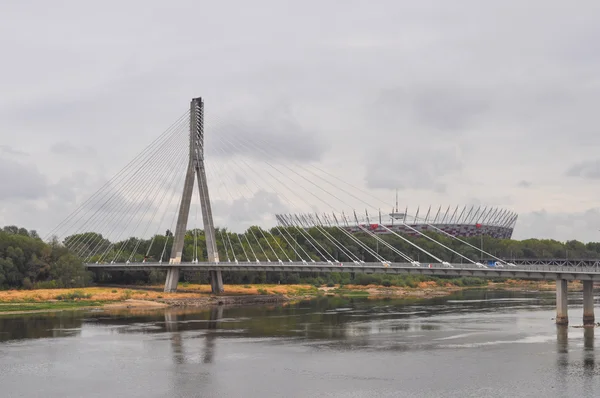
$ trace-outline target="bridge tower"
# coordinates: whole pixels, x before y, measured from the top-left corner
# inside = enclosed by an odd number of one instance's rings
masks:
[[[180,270],[177,266],[181,261],[191,201],[194,188],[194,180],[197,179],[207,250],[208,262],[219,263],[215,232],[209,195],[204,162],[204,105],[201,98],[193,98],[190,105],[190,132],[189,159],[174,237],[173,245],[169,262],[171,266],[167,272],[164,292],[175,292],[178,284]],[[223,292],[223,285],[221,271],[210,271],[210,276],[212,292],[216,294]]]

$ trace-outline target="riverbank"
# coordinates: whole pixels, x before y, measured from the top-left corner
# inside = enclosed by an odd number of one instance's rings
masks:
[[[472,288],[485,289],[523,290],[549,291],[555,289],[555,282],[519,281],[510,280],[503,283],[489,283],[483,286],[462,287],[449,284],[442,286],[433,281],[421,282],[413,288],[405,287],[370,285],[338,285],[326,287],[317,287],[310,285],[226,285],[224,294],[216,296],[211,294],[209,285],[180,284],[178,291],[174,293],[166,293],[162,291],[162,286],[94,287],[75,289],[49,289],[0,291],[0,314],[14,314],[98,308],[112,309],[145,308],[149,309],[169,307],[209,307],[219,305],[242,305],[282,303],[309,299],[325,295],[349,297],[380,298],[429,298],[446,296],[458,291]],[[575,282],[570,284],[570,290],[579,290],[582,284]]]

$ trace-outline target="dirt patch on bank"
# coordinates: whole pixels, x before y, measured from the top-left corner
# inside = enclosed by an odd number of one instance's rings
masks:
[[[384,287],[379,285],[369,285],[365,286],[361,285],[345,285],[342,292],[333,288],[328,289],[329,294],[341,293],[343,296],[344,292],[364,292],[368,293],[368,297],[373,298],[395,297],[398,298],[423,298],[440,297],[452,294],[457,291],[464,290],[464,287],[453,286],[439,286],[434,282],[421,282],[417,288],[397,287],[392,286],[388,287]],[[324,291],[324,288],[319,289]]]
[[[217,296],[188,298],[164,299],[159,300],[159,302],[171,307],[203,307],[223,305],[229,306],[236,305],[272,304],[285,302],[290,300],[289,297],[282,295],[248,295],[244,296]]]

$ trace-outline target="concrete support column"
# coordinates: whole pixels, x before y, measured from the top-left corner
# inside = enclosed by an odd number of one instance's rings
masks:
[[[563,279],[557,279],[556,284],[556,309],[557,313],[556,316],[556,324],[563,325],[568,325],[568,320],[567,287],[567,280]]]
[[[179,268],[175,267],[172,267],[168,269],[165,283],[164,291],[167,292],[175,292],[177,289],[179,277]]]
[[[224,287],[222,279],[222,275],[221,271],[210,271],[209,274],[211,286],[212,293],[214,294],[218,294],[223,293],[224,289]]]
[[[593,281],[589,280],[583,280],[583,325],[591,325],[595,323],[594,308],[593,285]]]

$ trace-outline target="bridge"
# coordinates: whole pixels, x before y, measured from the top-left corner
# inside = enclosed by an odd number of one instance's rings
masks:
[[[598,268],[600,267],[600,259],[564,258],[539,258],[541,259],[533,258],[514,258],[516,259],[505,260],[514,264],[523,265],[550,265],[554,266],[575,267]],[[486,263],[487,262],[496,260],[491,259],[487,259]]]
[[[290,272],[327,273],[335,272],[340,273],[354,273],[400,275],[417,275],[451,277],[511,278],[530,280],[556,280],[561,279],[600,282],[600,272],[590,272],[583,268],[566,268],[562,266],[547,265],[503,267],[481,267],[476,265],[462,264],[454,264],[446,265],[439,263],[422,264],[418,266],[410,263],[350,263],[314,262],[310,263],[304,262],[274,263],[260,262],[216,263],[204,262],[198,263],[182,262],[177,265],[183,271],[205,271],[209,272],[220,271],[232,272],[241,271]],[[122,263],[108,264],[85,264],[88,269],[94,271],[148,271],[154,269],[167,271],[173,267],[171,264],[149,263],[131,264]]]
[[[176,291],[182,271],[208,271],[213,294],[224,292],[222,272],[258,271],[293,272],[328,272],[442,276],[446,277],[471,276],[486,278],[515,278],[557,281],[557,324],[567,324],[567,280],[583,281],[584,324],[594,324],[593,283],[600,280],[597,263],[543,261],[526,262],[499,258],[468,242],[421,219],[413,219],[428,230],[415,229],[406,217],[398,221],[404,230],[428,243],[419,244],[411,237],[389,228],[383,222],[376,225],[380,233],[374,233],[372,225],[359,221],[355,208],[364,205],[365,220],[369,221],[369,210],[381,218],[381,200],[315,166],[294,162],[291,155],[267,140],[243,132],[231,138],[231,126],[211,125],[212,136],[217,145],[205,143],[204,101],[200,98],[193,98],[189,110],[46,236],[48,240],[64,245],[83,259],[87,269],[97,272],[156,270],[166,271],[165,292]],[[215,227],[212,208],[215,203],[219,206],[221,219],[241,206],[256,219],[265,219],[265,213],[255,209],[261,204],[270,208],[285,207],[286,212],[277,212],[277,225],[269,229],[250,227],[241,233]],[[207,161],[205,150],[212,148],[219,154],[212,163]],[[344,212],[336,213],[342,203],[354,217],[353,225]],[[474,258],[485,256],[492,260],[490,265]],[[188,230],[190,214],[194,215],[194,229]],[[199,212],[203,229],[198,228]],[[210,200],[216,192],[218,201]],[[242,156],[251,153],[258,156]]]

